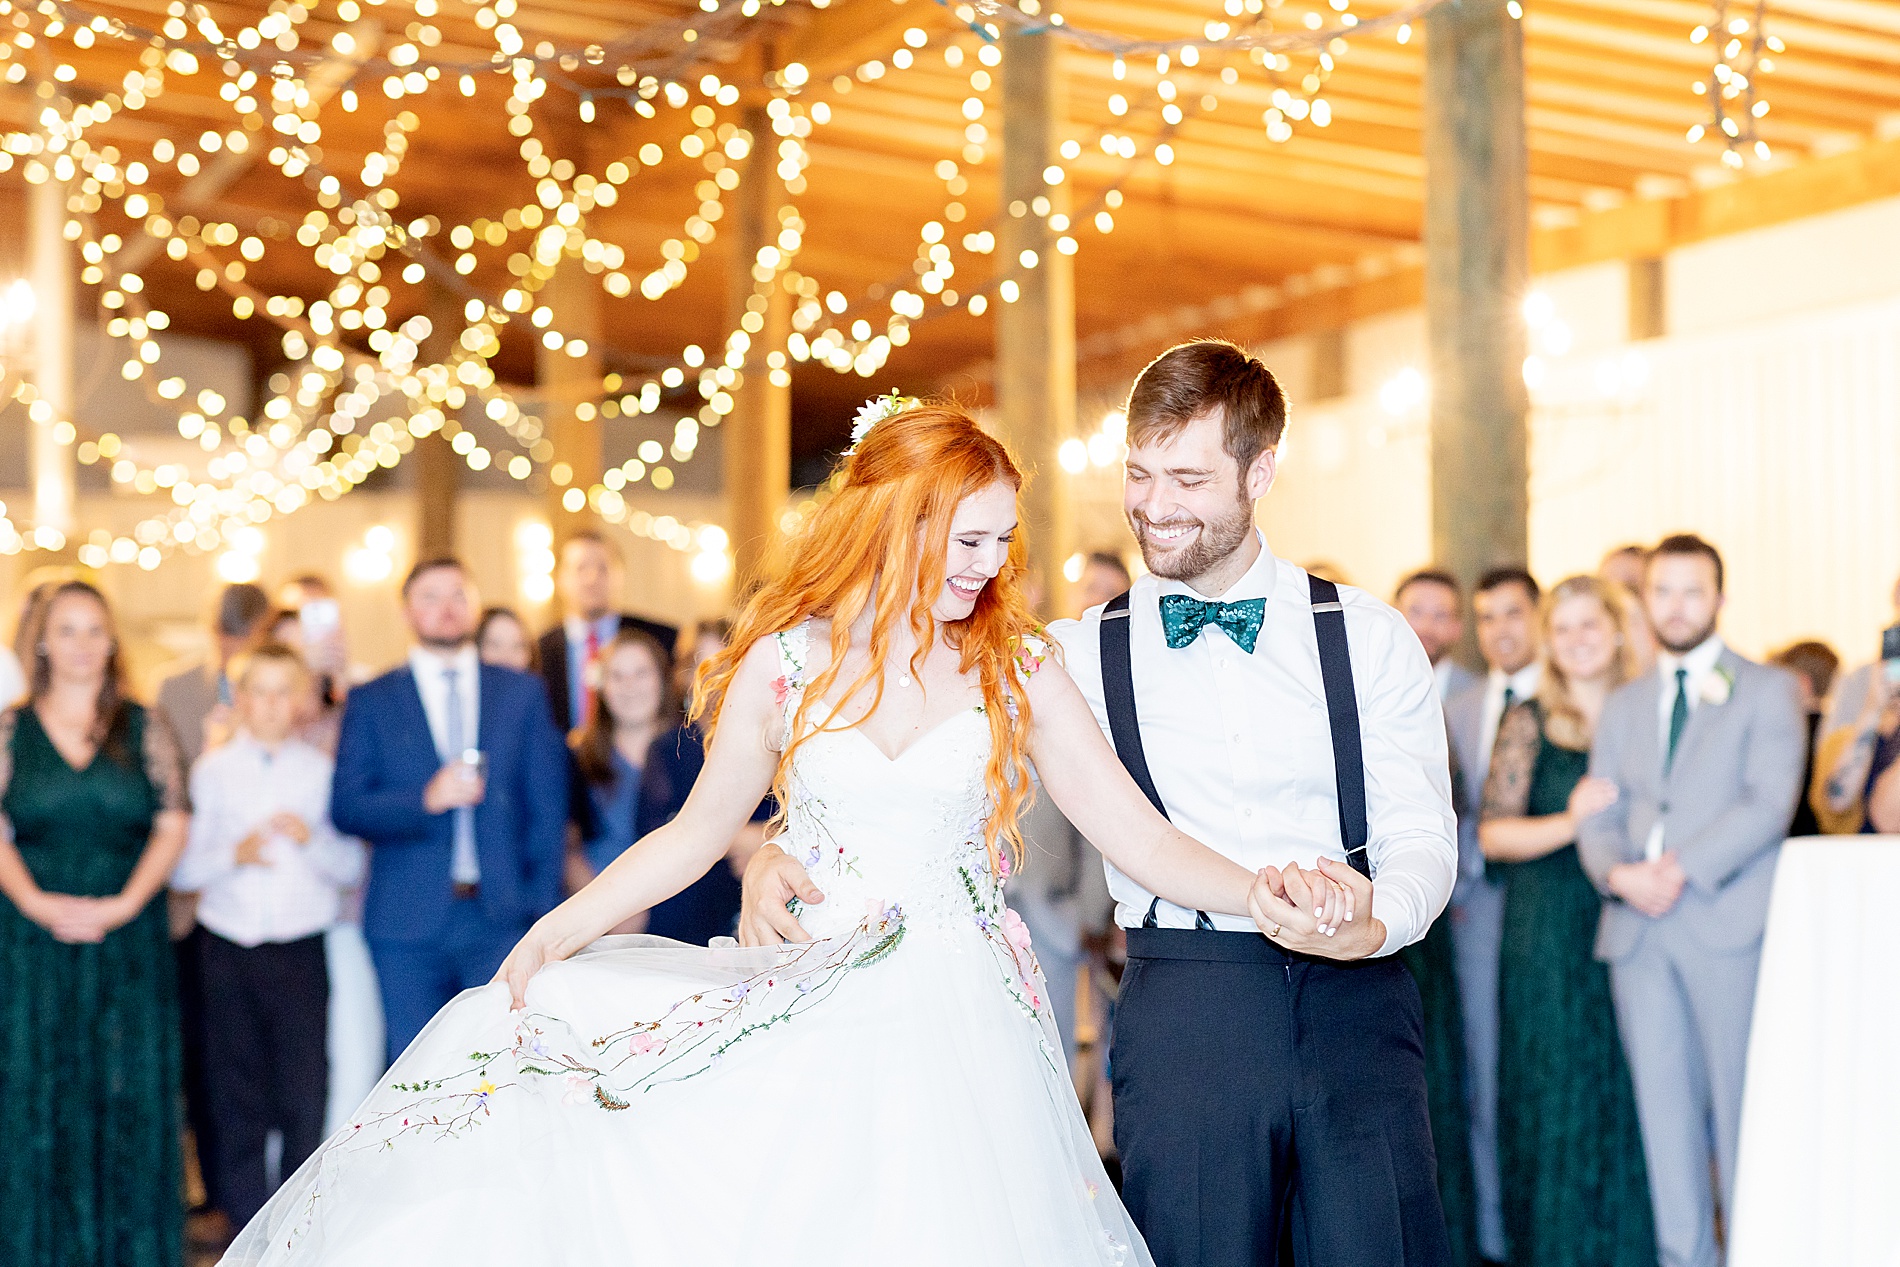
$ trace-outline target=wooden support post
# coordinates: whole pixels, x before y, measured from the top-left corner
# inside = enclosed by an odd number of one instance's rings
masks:
[[[1344,329],[1336,326],[1315,331],[1312,340],[1311,380],[1308,395],[1312,401],[1330,400],[1346,395],[1348,390],[1347,344]]]
[[[28,277],[35,299],[35,315],[32,324],[34,389],[51,410],[47,419],[28,422],[29,473],[34,524],[70,537],[74,530],[76,487],[74,448],[58,438],[57,427],[71,418],[75,407],[74,296],[74,264],[72,247],[65,237],[68,187],[48,174],[40,184],[29,186],[27,216]]]
[[[730,246],[725,329],[745,335],[741,387],[733,393],[734,407],[719,426],[729,536],[740,594],[755,579],[770,558],[790,486],[791,377],[785,351],[790,332],[791,303],[774,266],[760,259],[760,251],[775,247],[790,209],[778,174],[775,135],[762,105],[746,108],[742,126],[753,136],[726,236]],[[726,357],[729,348],[713,348],[712,358]]]
[[[998,254],[1005,273],[995,303],[995,394],[1002,435],[1030,475],[1024,507],[1033,575],[1041,582],[1045,615],[1068,614],[1062,566],[1073,550],[1074,520],[1067,478],[1058,461],[1059,446],[1075,431],[1075,301],[1072,257],[1059,251],[1051,217],[1069,215],[1069,183],[1049,184],[1046,176],[1056,163],[1062,117],[1061,45],[1053,36],[1006,26],[1002,38],[1002,214],[998,227]]]
[[[1632,259],[1627,263],[1628,293],[1628,337],[1632,342],[1662,337],[1666,332],[1666,277],[1663,259],[1651,256]]]
[[[1424,104],[1426,301],[1431,378],[1432,542],[1436,562],[1470,584],[1489,566],[1528,560],[1528,397],[1523,376],[1526,340],[1522,303],[1528,274],[1528,211],[1522,30],[1502,0],[1462,0],[1435,8],[1426,21]]]
[[[417,531],[417,559],[453,556],[456,552],[456,504],[464,458],[453,450],[442,430],[417,439],[414,454],[418,508]],[[438,288],[431,298],[428,315],[433,329],[424,345],[423,354],[428,360],[447,362],[449,348],[462,328],[462,313],[452,294]]]
[[[550,349],[543,343],[537,347],[537,385],[544,400],[542,415],[546,435],[554,450],[547,510],[558,543],[577,528],[597,526],[597,517],[586,501],[588,490],[600,484],[604,469],[601,423],[594,401],[601,389],[602,374],[600,348],[602,290],[599,281],[583,269],[578,259],[563,258],[541,290],[538,298],[553,311],[551,327],[572,340],[584,340],[587,351],[579,357],[569,355],[570,348]]]

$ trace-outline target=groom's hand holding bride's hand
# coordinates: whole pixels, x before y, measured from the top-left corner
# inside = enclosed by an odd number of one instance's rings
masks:
[[[1295,863],[1282,870],[1268,866],[1259,872],[1249,895],[1249,910],[1256,924],[1269,939],[1288,950],[1336,960],[1354,960],[1374,955],[1384,944],[1387,929],[1372,914],[1372,882],[1347,864],[1321,857],[1316,869],[1301,869]]]
[[[788,908],[788,903],[795,898],[809,906],[824,902],[824,894],[816,886],[803,866],[774,843],[768,842],[757,849],[746,868],[742,884],[742,905],[736,937],[742,946],[769,946],[787,942],[806,942],[812,939]]]

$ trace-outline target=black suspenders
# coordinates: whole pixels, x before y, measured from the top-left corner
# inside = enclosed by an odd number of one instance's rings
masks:
[[[1335,583],[1309,574],[1309,589],[1334,757],[1337,808],[1341,837],[1350,865],[1369,878],[1368,831],[1362,739],[1341,602]],[[1098,632],[1104,700],[1115,750],[1127,772],[1158,812],[1168,815],[1150,774],[1140,731],[1132,677],[1129,595],[1126,591],[1105,605]],[[1157,927],[1158,898],[1153,900],[1142,926]],[[1213,929],[1212,921],[1205,912],[1196,911],[1196,929]]]
[[[1337,811],[1342,840],[1350,865],[1368,879],[1372,878],[1367,847],[1369,836],[1361,728],[1351,670],[1343,610],[1336,583],[1309,574],[1309,591],[1328,713],[1335,769]]]
[[[1125,591],[1105,605],[1099,628],[1099,641],[1105,707],[1116,752],[1134,782],[1164,819],[1170,816],[1155,787],[1146,760],[1136,709],[1131,667],[1129,593]],[[1210,931],[1215,927],[1207,912],[1197,910],[1195,928]],[[1157,927],[1158,898],[1153,899],[1142,927]]]

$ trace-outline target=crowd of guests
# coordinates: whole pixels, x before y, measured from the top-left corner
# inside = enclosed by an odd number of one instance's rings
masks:
[[[1733,1192],[1748,1034],[1772,876],[1783,839],[1820,832],[1900,832],[1900,633],[1887,634],[1880,659],[1834,681],[1841,657],[1821,642],[1799,642],[1758,665],[1722,642],[1723,560],[1713,545],[1687,535],[1611,553],[1596,575],[1570,576],[1546,593],[1524,568],[1499,568],[1480,578],[1468,605],[1484,670],[1475,674],[1458,660],[1468,609],[1457,579],[1433,568],[1406,577],[1394,598],[1433,660],[1449,731],[1461,857],[1451,907],[1424,942],[1405,953],[1422,989],[1441,1193],[1459,1261],[1553,1267],[1714,1267]]]
[[[218,595],[206,661],[165,679],[150,709],[132,699],[110,604],[81,579],[42,585],[26,597],[13,655],[0,648],[0,761],[0,1117],[0,1262],[173,1267],[187,1239],[180,1191],[201,1193],[193,1234],[213,1249],[306,1160],[445,1002],[485,982],[532,921],[679,810],[705,759],[703,735],[682,706],[694,670],[725,643],[722,621],[680,630],[618,610],[623,566],[606,538],[582,531],[563,543],[557,579],[565,619],[537,638],[514,610],[481,606],[466,569],[451,557],[417,563],[400,590],[412,648],[403,663],[375,678],[351,668],[337,600],[321,577],[297,577],[272,598],[256,585],[229,585]],[[1714,1264],[1718,1223],[1733,1183],[1743,1057],[1769,882],[1783,837],[1822,831],[1900,832],[1900,653],[1836,678],[1839,658],[1821,643],[1798,643],[1759,667],[1721,642],[1722,558],[1707,542],[1675,536],[1544,590],[1523,568],[1487,573],[1470,597],[1442,570],[1408,576],[1394,598],[1433,660],[1450,733],[1461,855],[1451,909],[1408,955],[1425,1005],[1441,1189],[1461,1261],[1599,1267]],[[1094,853],[1057,814],[1025,823],[1036,861],[1012,886],[1011,901],[1031,924],[1069,1053],[1105,1009],[1113,935]],[[772,814],[766,802],[706,877],[624,928],[702,944],[733,931],[742,873]],[[1084,561],[1080,606],[1104,602],[1130,583],[1120,559],[1104,552]],[[1457,658],[1470,619],[1484,671]],[[1078,1063],[1085,1100],[1104,1075],[1095,1059]]]
[[[81,579],[40,586],[26,598],[14,660],[0,649],[0,694],[20,702],[0,715],[0,974],[0,1138],[1,1262],[169,1267],[185,1261],[187,1191],[197,1198],[189,1241],[214,1251],[309,1157],[441,1006],[461,990],[485,984],[530,923],[680,808],[704,760],[704,738],[683,712],[691,672],[724,644],[724,622],[703,622],[683,643],[676,628],[617,611],[622,562],[605,537],[583,530],[564,542],[556,579],[566,619],[537,639],[512,609],[481,606],[466,569],[452,557],[419,562],[400,589],[412,649],[399,666],[374,678],[351,668],[336,597],[321,577],[297,577],[272,597],[255,584],[227,585],[217,597],[205,661],[164,679],[150,709],[132,700],[109,602]],[[732,842],[728,863],[622,930],[703,943],[733,931],[744,864],[762,840],[769,803]]]

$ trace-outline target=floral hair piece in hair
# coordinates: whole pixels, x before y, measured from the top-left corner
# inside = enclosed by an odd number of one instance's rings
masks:
[[[917,406],[920,402],[917,398],[904,396],[892,391],[867,402],[858,409],[854,419],[850,445],[845,451],[845,456],[853,455],[874,426],[878,423]]]

